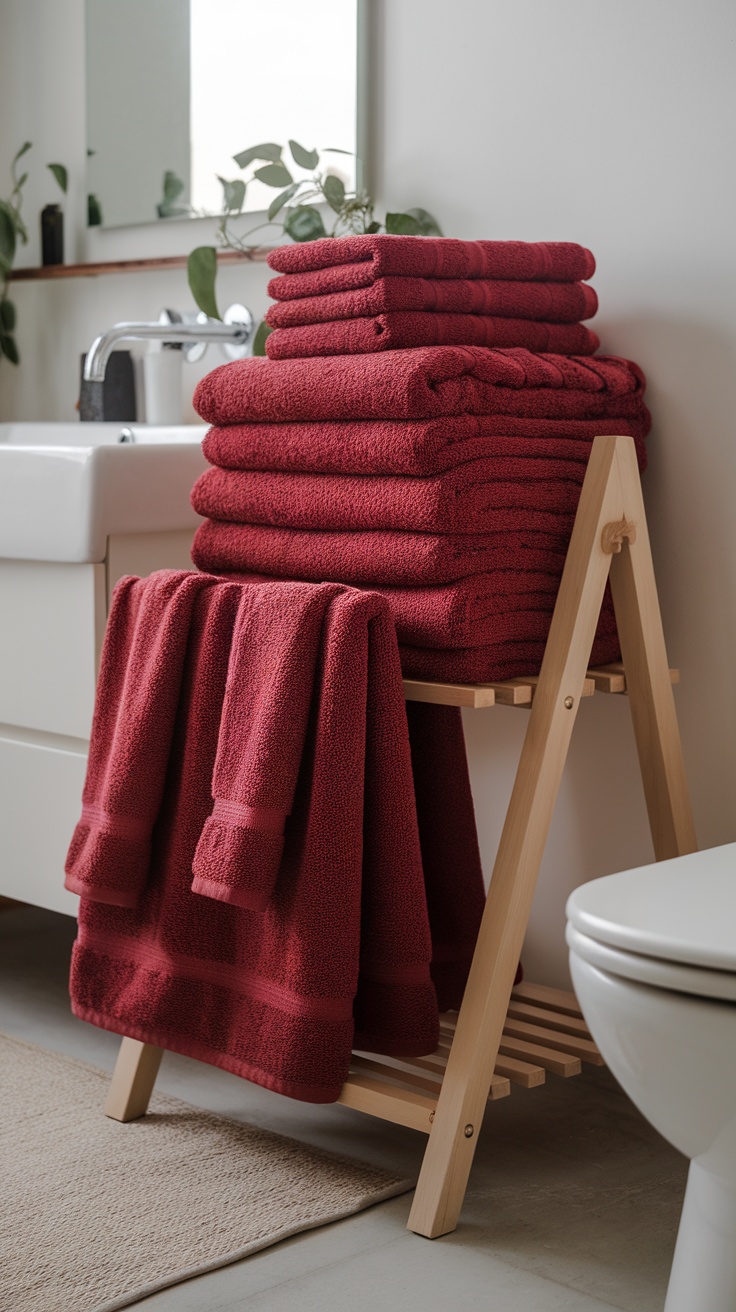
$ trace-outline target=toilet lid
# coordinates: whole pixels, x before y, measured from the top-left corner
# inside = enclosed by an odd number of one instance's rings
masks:
[[[574,928],[592,940],[647,957],[736,974],[736,843],[734,843],[600,878],[578,888],[567,901],[567,916]]]

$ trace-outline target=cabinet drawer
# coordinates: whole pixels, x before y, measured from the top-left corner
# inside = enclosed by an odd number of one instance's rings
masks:
[[[94,700],[96,666],[105,618],[105,567],[101,564],[72,564],[0,560],[0,723],[84,739],[89,737]]]

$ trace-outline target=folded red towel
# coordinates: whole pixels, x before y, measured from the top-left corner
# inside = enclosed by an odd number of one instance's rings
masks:
[[[358,355],[409,348],[443,345],[466,345],[488,348],[525,348],[531,351],[565,354],[579,356],[592,355],[600,345],[599,336],[579,323],[550,323],[510,318],[495,318],[481,315],[411,312],[391,312],[372,317],[345,319],[274,330],[266,339],[267,356],[273,360],[341,355]]]
[[[536,641],[510,642],[461,650],[445,650],[411,646],[402,644],[400,648],[402,667],[405,677],[443,682],[484,683],[534,676],[539,674],[545,649],[546,635],[544,640]],[[596,633],[590,659],[591,667],[621,660],[620,644],[616,633],[607,626]]]
[[[282,857],[285,821],[291,810],[306,732],[324,615],[339,586],[281,582],[243,590],[232,646],[213,780],[214,808],[203,829],[193,861],[193,892],[262,912],[271,897]]]
[[[433,475],[470,460],[503,456],[549,456],[562,459],[587,459],[594,436],[600,434],[633,436],[641,470],[647,462],[644,439],[650,428],[650,416],[642,400],[638,417],[554,420],[466,415],[424,420],[378,420],[235,424],[209,429],[202,447],[208,462],[221,468],[312,473]]]
[[[191,557],[199,569],[220,573],[251,571],[292,578],[406,586],[452,582],[467,576],[502,569],[519,569],[525,552],[533,552],[529,568],[536,568],[544,553],[565,554],[574,516],[509,511],[496,513],[507,522],[496,533],[472,534],[435,534],[384,530],[362,531],[325,531],[289,529],[206,520],[195,533]],[[541,531],[532,529],[534,521],[553,526]],[[530,527],[514,528],[519,518]]]
[[[470,462],[429,478],[276,473],[211,469],[200,476],[191,493],[192,507],[203,517],[234,522],[320,530],[394,529],[434,533],[491,533],[504,524],[509,509],[568,516],[576,510],[587,465],[584,458],[577,461],[537,458],[501,457]]]
[[[466,414],[508,414],[523,418],[554,419],[641,418],[645,379],[636,365],[616,357],[582,357],[536,354],[523,349],[496,350],[474,347],[440,346],[365,355],[274,361],[257,357],[220,366],[200,381],[193,398],[200,417],[215,424],[325,420],[386,419],[395,420]]]
[[[282,246],[270,251],[268,265],[279,273],[306,273],[365,263],[369,281],[388,275],[437,278],[472,278],[535,281],[574,281],[589,279],[596,269],[592,252],[574,242],[468,241],[449,238],[429,238],[380,234],[376,235],[353,235]],[[327,286],[324,290],[343,290],[338,286]],[[305,290],[304,295],[316,294]]]
[[[336,320],[358,318],[398,311],[423,311],[480,315],[558,323],[576,323],[594,316],[598,307],[598,299],[593,288],[581,282],[529,282],[411,278],[395,276],[378,279],[369,286],[326,295],[305,295],[300,289],[304,275],[286,275],[270,280],[267,293],[278,303],[269,307],[265,320],[273,328],[286,328]]]
[[[75,1014],[102,1027],[218,1065],[282,1093],[312,1101],[331,1101],[339,1095],[349,1064],[351,1046],[415,1055],[433,1050],[437,1041],[437,1000],[429,971],[431,951],[398,649],[385,600],[345,589],[331,603],[324,627],[307,738],[278,879],[263,915],[191,892],[191,869],[197,842],[212,807],[210,790],[230,652],[232,615],[223,622],[221,597],[229,601],[233,587],[224,583],[202,592],[193,626],[149,880],[135,908],[106,907],[83,897],[72,968],[72,1003]]]
[[[103,646],[81,813],[66,859],[65,888],[86,898],[123,907],[134,906],[147,876],[151,853],[151,837],[162,799],[193,607],[204,590],[216,582],[205,575],[163,570],[147,580],[126,576],[115,587]]]

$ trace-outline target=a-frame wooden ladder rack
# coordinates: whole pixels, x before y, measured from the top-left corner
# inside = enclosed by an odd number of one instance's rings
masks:
[[[539,678],[471,686],[405,681],[406,699],[479,707],[505,704],[530,706],[530,716],[464,999],[457,1017],[442,1017],[442,1043],[434,1056],[403,1062],[357,1053],[340,1100],[343,1104],[426,1132],[428,1140],[408,1227],[420,1235],[435,1237],[455,1229],[487,1100],[508,1093],[510,1080],[530,1086],[543,1080],[545,1069],[562,1075],[577,1074],[581,1060],[600,1061],[571,995],[541,986],[513,984],[552,815],[580,700],[597,691],[628,694],[656,859],[660,860],[694,851],[696,844],[633,439],[601,436],[594,442]],[[162,1056],[162,1049],[124,1038],[105,1111],[116,1120],[131,1120],[145,1113]],[[609,575],[623,656],[622,665],[590,670],[588,665],[605,585]]]

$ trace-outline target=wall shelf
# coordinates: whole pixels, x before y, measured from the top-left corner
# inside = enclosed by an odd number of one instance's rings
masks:
[[[152,271],[164,271],[186,268],[188,256],[183,255],[70,265],[65,264],[14,269],[11,274],[12,281],[22,281],[88,277],[95,277],[100,275]],[[218,265],[265,262],[272,247],[263,246],[247,253],[232,251],[217,252]]]

